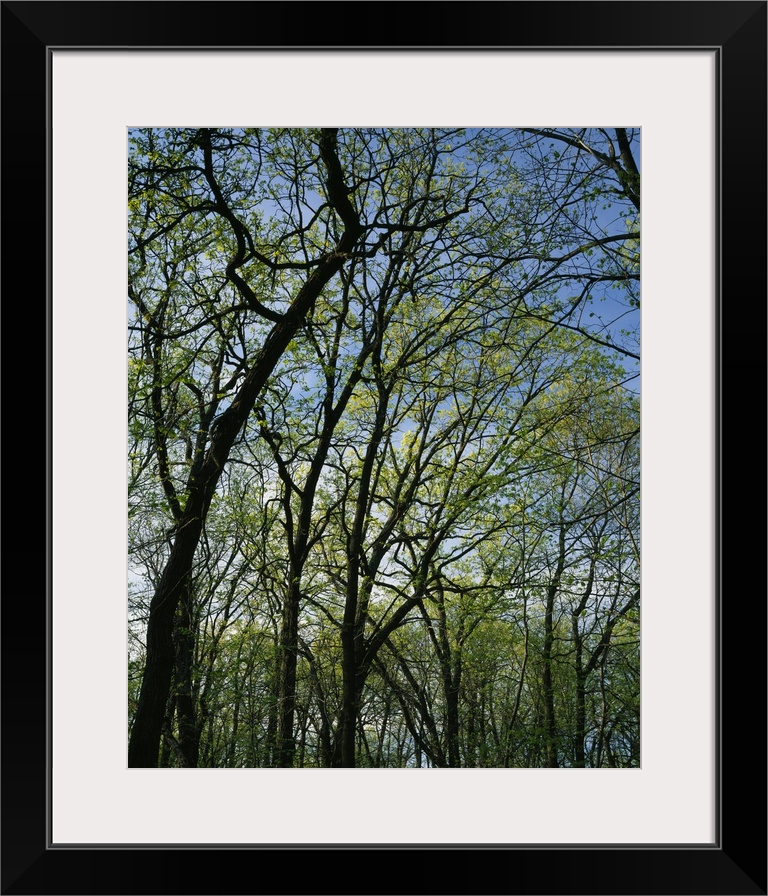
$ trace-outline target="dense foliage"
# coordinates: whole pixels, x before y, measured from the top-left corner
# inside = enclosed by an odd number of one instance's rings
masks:
[[[134,766],[239,767],[631,767],[640,763],[639,593],[639,134],[629,130],[243,129],[166,129],[133,130],[129,155],[129,763]]]

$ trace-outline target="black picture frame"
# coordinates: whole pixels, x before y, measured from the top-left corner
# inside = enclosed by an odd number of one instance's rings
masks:
[[[5,537],[6,587],[2,604],[2,894],[296,893],[635,894],[767,894],[766,759],[766,601],[763,527],[754,525],[754,502],[764,511],[761,471],[765,470],[766,218],[766,2],[617,2],[289,3],[253,2],[2,2],[3,313],[9,349],[5,385],[8,524]],[[719,210],[717,406],[718,518],[717,789],[716,842],[710,846],[665,845],[456,847],[452,846],[187,847],[183,846],[57,848],[50,843],[50,559],[51,383],[49,61],[52,48],[242,47],[244,34],[258,35],[254,47],[456,48],[711,48],[717,51],[719,78]]]

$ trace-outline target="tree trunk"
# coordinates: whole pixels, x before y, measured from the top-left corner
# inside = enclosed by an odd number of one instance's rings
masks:
[[[159,746],[166,706],[168,701],[175,659],[173,635],[176,610],[192,568],[195,552],[202,528],[202,517],[192,519],[180,529],[150,606],[150,614],[147,631],[147,654],[141,690],[129,746],[128,767],[157,767]]]
[[[586,684],[583,666],[583,646],[578,627],[578,616],[574,616],[573,623],[573,635],[576,649],[575,654],[576,692],[575,698],[576,704],[575,767],[584,768],[586,764],[585,744],[586,714]]]
[[[184,756],[186,767],[194,768],[198,766],[200,736],[201,732],[197,717],[193,679],[196,636],[191,594],[189,587],[181,601],[176,638],[176,670],[175,674],[176,690],[176,705],[179,746]]]
[[[545,767],[554,768],[558,767],[557,730],[554,697],[553,672],[554,620],[554,606],[565,564],[565,527],[561,522],[559,541],[559,550],[555,573],[547,590],[544,626],[543,667],[542,681],[544,694],[545,761]]]
[[[279,681],[278,686],[278,707],[277,744],[275,761],[277,766],[288,768],[293,766],[296,747],[294,731],[298,648],[298,622],[300,602],[300,590],[298,581],[294,580],[284,604],[281,631]]]

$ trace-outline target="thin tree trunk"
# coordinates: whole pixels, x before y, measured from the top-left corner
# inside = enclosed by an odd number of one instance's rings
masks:
[[[584,768],[586,764],[585,744],[586,722],[586,685],[583,667],[583,652],[582,641],[578,631],[578,617],[574,617],[573,622],[575,649],[576,692],[575,696],[576,706],[575,759],[575,767]]]
[[[300,591],[298,582],[294,580],[284,604],[281,631],[279,683],[278,684],[278,708],[276,765],[289,768],[293,766],[296,747],[294,730],[295,716],[298,648],[298,622],[300,602]]]
[[[576,767],[584,768],[586,764],[585,740],[586,736],[586,685],[587,673],[584,667],[583,658],[584,641],[579,629],[579,620],[582,614],[586,609],[591,595],[594,582],[597,558],[597,547],[590,561],[589,572],[584,590],[578,605],[572,615],[572,638],[575,646],[576,704],[575,761]]]
[[[543,667],[542,681],[544,694],[545,761],[545,767],[554,768],[558,767],[557,731],[553,678],[554,614],[555,599],[559,589],[561,577],[565,566],[565,527],[561,521],[559,540],[559,550],[555,573],[547,590],[544,626]]]

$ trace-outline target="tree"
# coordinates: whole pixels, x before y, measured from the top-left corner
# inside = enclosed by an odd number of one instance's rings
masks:
[[[175,533],[170,555],[152,600],[147,629],[147,655],[143,681],[129,747],[129,766],[155,766],[162,722],[169,691],[174,657],[172,641],[174,613],[188,591],[194,557],[211,500],[235,440],[277,362],[326,283],[340,270],[345,259],[356,247],[364,232],[350,199],[337,153],[336,132],[327,128],[319,135],[317,144],[325,171],[323,189],[327,200],[319,211],[339,217],[343,228],[331,251],[316,252],[309,262],[310,228],[299,226],[284,234],[283,244],[295,242],[304,257],[293,263],[294,268],[312,270],[285,311],[277,313],[260,303],[252,286],[241,276],[240,267],[255,259],[263,262],[266,270],[276,271],[280,262],[270,261],[260,250],[249,227],[238,217],[238,198],[247,197],[234,154],[239,143],[226,134],[218,142],[209,130],[168,136],[169,155],[158,161],[151,136],[146,145],[147,163],[132,170],[131,199],[148,194],[144,210],[146,224],[131,247],[143,268],[149,245],[193,214],[214,215],[230,224],[234,251],[226,262],[226,280],[235,286],[242,308],[273,324],[256,355],[244,361],[248,369],[227,407],[214,417],[221,404],[219,374],[224,358],[221,349],[214,364],[214,391],[202,406],[197,448],[188,477],[182,505],[163,463],[166,453],[164,432],[155,441],[160,477],[175,513]],[[150,308],[130,277],[129,292],[143,318],[150,343],[167,339],[163,326],[171,288],[156,306]],[[220,175],[214,160],[214,146],[230,164]],[[205,184],[206,193],[198,199],[190,185],[192,177]],[[207,319],[215,323],[220,313],[216,308]],[[222,185],[222,174],[233,177],[233,183]],[[168,260],[162,257],[163,268],[167,271]],[[170,198],[176,208],[166,208]],[[254,151],[262,149],[258,139]],[[164,201],[153,202],[159,194]]]

